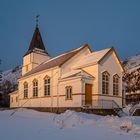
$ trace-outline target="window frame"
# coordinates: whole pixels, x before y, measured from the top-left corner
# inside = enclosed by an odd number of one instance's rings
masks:
[[[50,77],[46,76],[44,79],[44,96],[51,96],[51,81]]]
[[[35,79],[33,81],[33,97],[38,97],[38,81],[39,80]]]
[[[105,70],[102,74],[102,94],[105,95],[109,95],[109,91],[111,90],[109,90],[110,84],[110,74],[106,71]]]
[[[13,97],[11,97],[11,103],[13,103]]]
[[[114,96],[118,96],[119,94],[119,89],[120,79],[119,81],[120,77],[117,75],[119,74],[115,74],[114,76],[113,74],[113,94]]]
[[[18,96],[16,96],[16,102],[18,102]]]
[[[72,86],[66,86],[65,89],[66,96],[66,100],[72,100],[72,93],[73,89],[72,91]]]
[[[28,83],[26,82],[24,82],[24,98],[28,98]]]

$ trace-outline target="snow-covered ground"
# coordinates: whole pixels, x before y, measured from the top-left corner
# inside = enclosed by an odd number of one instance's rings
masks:
[[[140,140],[140,117],[124,117],[120,118],[113,116],[104,116],[106,117],[91,114],[79,113],[71,111],[67,111],[64,113],[57,115],[58,114],[48,113],[38,112],[33,110],[25,109],[18,109],[11,117],[11,114],[16,110],[10,110],[0,111],[0,139],[3,140],[48,140],[46,139],[53,140],[88,140],[93,140],[91,139],[98,140]]]

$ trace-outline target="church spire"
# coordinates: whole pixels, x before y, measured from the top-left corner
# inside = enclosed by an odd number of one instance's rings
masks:
[[[36,15],[36,27],[38,27],[38,24],[40,15]]]
[[[29,48],[25,55],[24,56],[34,51],[35,50],[39,49],[40,51],[47,54],[48,56],[48,53],[45,48],[41,35],[38,25],[38,17],[40,16],[36,16],[36,27],[34,32],[33,35],[32,39],[30,43]]]

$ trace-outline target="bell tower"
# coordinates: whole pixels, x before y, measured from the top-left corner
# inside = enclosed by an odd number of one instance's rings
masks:
[[[35,31],[34,31],[32,39],[30,43],[28,51],[27,51],[23,57],[22,75],[23,75],[30,71],[39,65],[43,62],[49,60],[47,59],[51,59],[50,58],[47,51],[46,50],[43,42],[42,39],[38,25],[39,24],[36,24]]]

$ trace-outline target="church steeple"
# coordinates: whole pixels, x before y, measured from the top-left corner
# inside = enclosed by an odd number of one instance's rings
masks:
[[[47,54],[48,56],[48,53],[45,48],[44,44],[42,40],[41,34],[37,23],[35,30],[31,41],[29,47],[28,51],[26,52],[24,56],[32,52],[37,49],[38,49],[42,52]]]
[[[38,24],[36,24],[36,27],[34,32],[33,35],[32,39],[30,43],[28,51],[26,52],[23,58],[23,60],[22,75],[23,75],[30,71],[41,64],[42,63],[50,59],[50,58],[47,51],[46,51],[41,35],[39,29]]]

